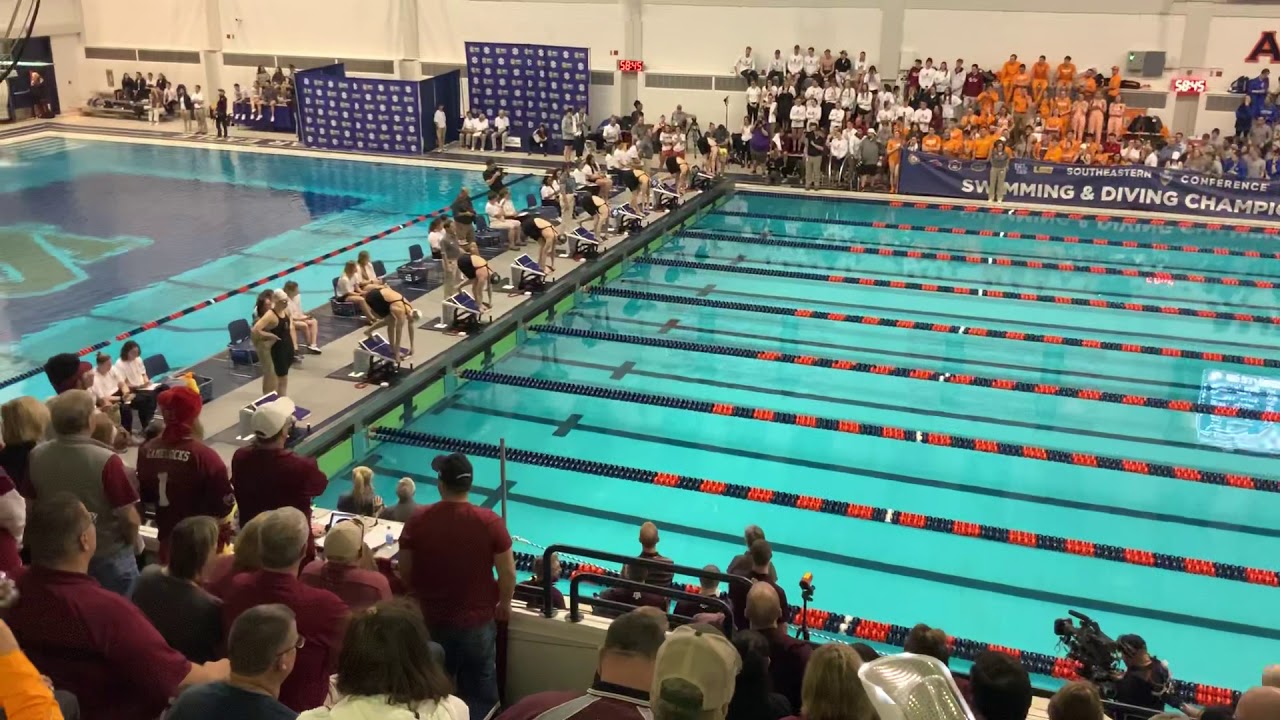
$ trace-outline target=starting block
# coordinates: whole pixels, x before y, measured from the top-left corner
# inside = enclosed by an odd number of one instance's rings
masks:
[[[705,171],[699,166],[694,166],[691,170],[691,179],[690,184],[692,188],[699,190],[707,190],[717,178],[713,175]]]
[[[629,203],[625,203],[611,210],[611,216],[614,222],[615,229],[619,232],[629,233],[638,231],[641,227],[645,218],[636,208]]]
[[[543,290],[547,281],[545,269],[527,254],[523,254],[511,264],[512,276],[510,281],[503,289],[513,292],[521,292],[528,293],[539,292]]]
[[[440,320],[433,327],[438,330],[459,330],[474,329],[479,326],[482,313],[482,309],[478,301],[465,291],[461,291],[443,301]]]
[[[409,355],[407,348],[400,348],[400,356],[396,357],[390,343],[380,334],[376,333],[369,337],[361,340],[353,352],[353,370],[350,376],[364,378],[370,382],[381,382],[395,375],[399,362]]]
[[[664,182],[655,177],[651,179],[651,189],[655,197],[655,203],[658,207],[670,210],[678,207],[681,201],[681,196],[677,193],[675,183]]]
[[[251,421],[258,408],[279,399],[278,393],[272,392],[258,398],[240,409],[237,433],[237,440],[248,441],[252,439],[254,434],[251,428]],[[305,434],[297,430],[310,416],[310,410],[295,404],[293,415],[295,422],[295,429],[290,433],[290,437],[286,444],[292,444],[298,435]]]
[[[583,257],[590,258],[598,256],[601,244],[601,240],[590,231],[579,225],[566,235],[568,244],[566,257]]]

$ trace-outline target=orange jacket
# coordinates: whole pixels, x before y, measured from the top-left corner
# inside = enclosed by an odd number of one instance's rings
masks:
[[[1021,63],[1016,60],[1011,60],[1005,62],[1000,72],[1000,77],[1006,81],[1010,81],[1018,74],[1018,70]]]
[[[921,142],[921,148],[924,152],[935,153],[940,151],[942,142],[940,137],[934,133],[931,132],[924,136]]]
[[[17,650],[0,656],[0,698],[3,698],[8,720],[63,720],[63,715],[51,691],[44,683],[39,673],[22,652]]]
[[[1050,67],[1047,62],[1037,62],[1032,67],[1032,77],[1037,80],[1042,80],[1047,81],[1049,77]]]
[[[1073,82],[1076,71],[1076,66],[1072,63],[1061,63],[1057,69],[1057,78],[1058,82],[1068,84]]]

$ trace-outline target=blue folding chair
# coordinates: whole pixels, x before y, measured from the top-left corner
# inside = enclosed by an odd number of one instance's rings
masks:
[[[358,317],[360,314],[358,307],[353,303],[338,297],[338,291],[337,287],[339,278],[333,278],[333,295],[330,300],[330,305],[331,311],[335,316],[342,317]]]
[[[251,327],[247,320],[237,319],[228,324],[229,341],[227,346],[233,375],[241,377],[254,377],[253,373],[237,372],[237,368],[246,366],[252,368],[258,365],[259,359],[257,352],[251,341]]]
[[[507,234],[505,230],[493,228],[489,226],[486,216],[477,214],[475,222],[475,232],[477,245],[488,248],[505,247]]]

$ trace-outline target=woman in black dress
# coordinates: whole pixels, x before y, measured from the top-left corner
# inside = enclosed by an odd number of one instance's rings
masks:
[[[294,361],[295,351],[290,330],[291,319],[288,307],[288,295],[282,290],[263,292],[258,301],[258,316],[252,330],[252,338],[259,355],[263,371],[263,395],[275,392],[282,396],[287,396],[288,371]]]

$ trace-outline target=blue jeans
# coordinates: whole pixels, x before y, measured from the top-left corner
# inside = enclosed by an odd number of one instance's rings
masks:
[[[431,638],[445,649],[446,671],[455,678],[458,690],[457,695],[471,708],[486,712],[498,702],[498,694],[496,663],[496,622],[491,621],[481,626],[463,629],[443,626],[430,627]]]
[[[132,547],[123,547],[111,554],[93,557],[90,561],[88,574],[99,582],[102,587],[125,597],[130,597],[133,586],[139,575],[139,571],[136,558]]]

